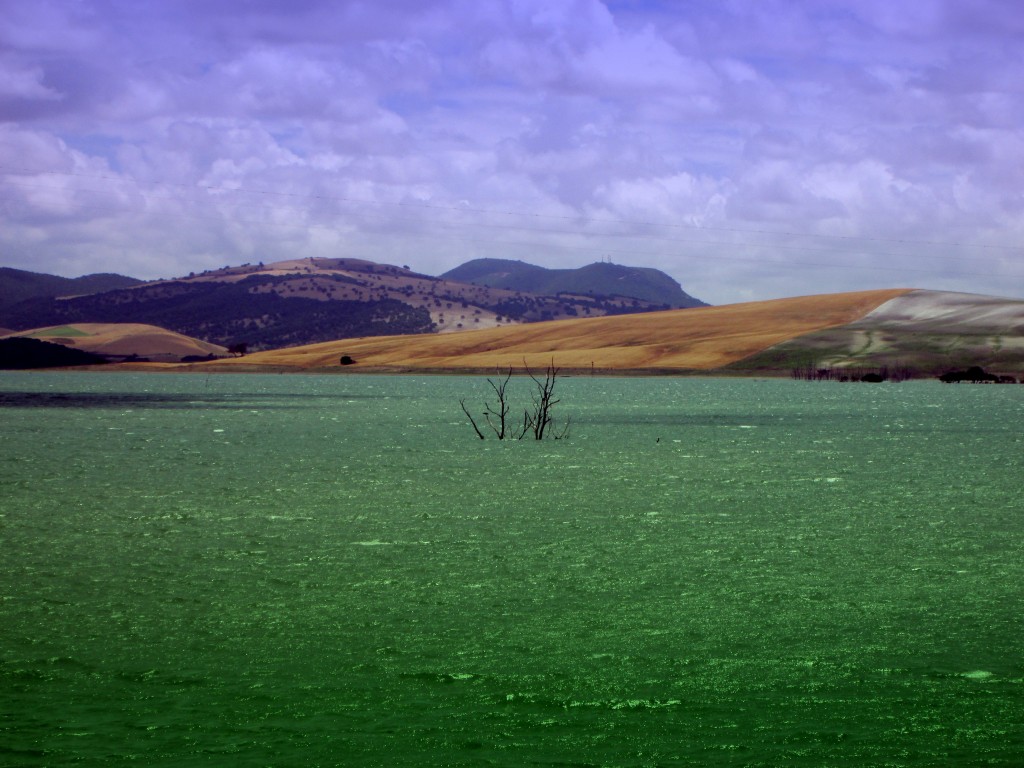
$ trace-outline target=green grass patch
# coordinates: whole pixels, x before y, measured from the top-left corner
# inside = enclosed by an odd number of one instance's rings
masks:
[[[38,332],[32,335],[39,337],[86,337],[92,335],[71,326],[61,326],[48,329]]]

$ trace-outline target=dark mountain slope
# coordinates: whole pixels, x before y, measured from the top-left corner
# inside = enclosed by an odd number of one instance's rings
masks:
[[[0,267],[0,310],[4,310],[23,301],[38,297],[51,297],[90,294],[131,287],[143,282],[133,278],[115,274],[93,274],[75,278],[69,278],[4,267]]]
[[[254,275],[236,282],[167,282],[62,300],[41,298],[22,303],[17,308],[17,317],[4,321],[10,324],[15,318],[21,330],[65,323],[147,323],[227,347],[243,343],[254,349],[296,345],[342,337],[431,332],[433,328],[428,311],[390,299],[359,301],[322,301],[301,297],[284,298],[270,289],[284,278],[265,275]]]

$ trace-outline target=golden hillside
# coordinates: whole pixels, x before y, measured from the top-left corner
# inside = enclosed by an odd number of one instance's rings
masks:
[[[348,339],[257,353],[200,366],[226,370],[283,369],[299,370],[338,369],[341,356],[346,354],[356,361],[348,370],[410,371],[421,370],[469,371],[521,366],[524,360],[531,366],[542,367],[552,360],[564,369],[635,370],[712,370],[733,363],[775,344],[811,332],[853,322],[889,300],[905,293],[910,289],[889,289],[793,298],[642,314],[567,320],[440,335],[391,336]]]
[[[30,337],[113,358],[143,357],[151,360],[176,362],[186,356],[224,355],[228,352],[224,347],[206,342],[155,326],[135,323],[73,323],[64,325],[11,333],[11,335]]]

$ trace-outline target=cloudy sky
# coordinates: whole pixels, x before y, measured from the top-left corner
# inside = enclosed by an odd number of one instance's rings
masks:
[[[437,274],[474,257],[499,257],[573,268],[600,260],[664,269],[692,295],[713,303],[885,287],[919,287],[1024,297],[1024,6],[1013,0],[448,0],[0,0],[0,265],[71,276],[109,271],[145,278],[172,277],[219,266],[311,256],[361,257]]]

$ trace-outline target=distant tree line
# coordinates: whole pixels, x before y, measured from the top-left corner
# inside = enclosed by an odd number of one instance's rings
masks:
[[[911,366],[903,365],[882,366],[873,368],[843,368],[821,367],[811,363],[800,367],[792,369],[792,378],[806,381],[873,382],[893,381],[897,382],[923,377],[921,371]],[[963,370],[950,370],[938,376],[939,380],[945,383],[1017,383],[1015,376],[990,373],[979,366],[972,366]]]
[[[792,378],[807,381],[828,381],[877,383],[887,381],[899,382],[920,377],[920,372],[911,366],[901,365],[870,367],[851,367],[845,368],[819,367],[813,363],[792,370]]]

